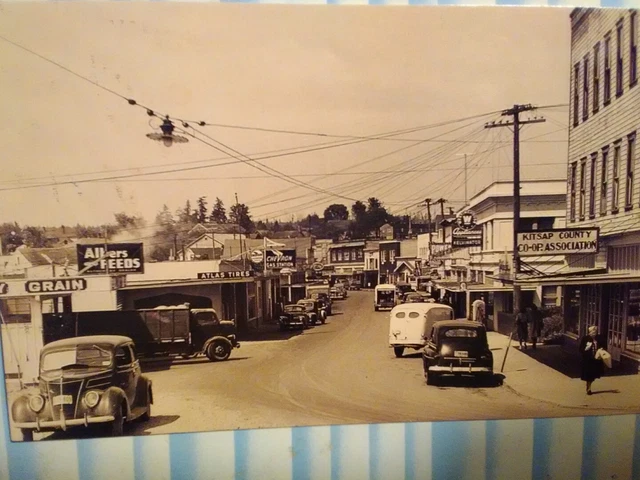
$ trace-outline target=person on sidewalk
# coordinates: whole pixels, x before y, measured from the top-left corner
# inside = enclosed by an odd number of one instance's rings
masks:
[[[586,389],[587,395],[592,395],[591,387],[594,380],[602,376],[604,369],[604,364],[600,359],[596,359],[596,352],[603,344],[601,336],[598,334],[598,330],[596,326],[589,326],[587,334],[581,340],[579,345],[582,361],[581,379],[586,382]]]
[[[484,300],[484,296],[481,296],[480,299],[475,300],[472,304],[472,316],[471,320],[482,324],[486,327],[487,326],[486,321],[486,305]]]
[[[527,312],[529,319],[529,335],[531,339],[533,349],[536,349],[537,339],[541,337],[543,322],[542,313],[535,304],[532,304]]]
[[[526,349],[527,347],[526,343],[528,339],[528,322],[527,315],[523,312],[516,308],[515,313],[515,325],[520,347],[522,349]]]

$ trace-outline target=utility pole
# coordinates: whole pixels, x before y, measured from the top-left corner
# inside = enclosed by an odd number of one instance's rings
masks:
[[[444,204],[446,201],[445,199],[441,198],[434,203],[438,203],[440,204],[441,218],[442,220],[440,221],[444,220],[445,215],[444,212]],[[442,241],[444,242],[444,234],[443,237]]]
[[[513,221],[513,303],[514,313],[521,310],[521,287],[517,283],[517,276],[520,271],[520,259],[517,247],[517,234],[519,230],[520,222],[520,159],[519,155],[520,131],[521,126],[528,124],[546,122],[544,118],[535,117],[531,119],[521,120],[519,115],[524,112],[531,111],[537,109],[530,104],[522,105],[515,105],[511,108],[503,111],[501,116],[511,116],[513,120],[487,123],[484,128],[513,127],[514,138],[513,149],[514,172],[513,177],[514,216]]]

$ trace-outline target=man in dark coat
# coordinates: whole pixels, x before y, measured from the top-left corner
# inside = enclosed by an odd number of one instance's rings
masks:
[[[532,304],[530,308],[528,309],[529,333],[532,343],[533,349],[536,349],[537,340],[541,335],[542,330],[543,326],[543,321],[542,314],[535,304]]]
[[[596,358],[596,351],[604,346],[602,337],[598,334],[598,330],[596,326],[590,326],[588,329],[588,334],[581,339],[579,346],[579,350],[581,354],[582,362],[582,366],[581,379],[586,382],[586,391],[588,395],[592,395],[591,386],[594,380],[602,376],[604,369],[604,364],[601,360]]]

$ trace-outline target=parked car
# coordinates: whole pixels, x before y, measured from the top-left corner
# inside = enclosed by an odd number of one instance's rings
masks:
[[[420,294],[423,299],[423,302],[428,303],[433,303],[437,302],[435,300],[429,293],[420,291],[422,292],[418,292],[419,296]]]
[[[423,303],[425,302],[425,298],[419,293],[415,292],[408,292],[403,295],[402,303]]]
[[[307,308],[303,305],[295,304],[285,305],[283,313],[279,316],[279,327],[281,331],[295,329],[303,329],[310,328],[311,322],[309,314],[307,312]]]
[[[326,311],[328,316],[332,316],[332,305],[333,303],[329,295],[329,294],[322,292],[312,292],[308,298],[320,300],[324,302],[325,308]]]
[[[330,288],[330,298],[333,299],[345,299],[347,295],[346,290],[343,286],[340,285],[340,286],[336,284],[336,285]]]
[[[489,348],[485,326],[479,323],[462,320],[454,320],[452,321],[441,321],[434,324],[426,346],[423,353],[423,367],[425,379],[428,385],[434,385],[443,375],[450,375],[459,376],[464,375],[493,377],[493,355]]]
[[[402,357],[405,348],[411,348],[415,350],[419,350],[427,345],[429,333],[436,322],[444,320],[452,320],[454,317],[454,311],[450,306],[444,305],[419,302],[421,303],[409,303],[401,304],[393,308],[390,314],[389,321],[389,346],[393,348],[396,357]]]
[[[39,391],[21,395],[11,404],[11,416],[15,427],[20,429],[24,441],[32,441],[34,432],[42,432],[102,425],[106,426],[111,436],[123,435],[124,424],[138,419],[149,420],[153,401],[152,382],[141,373],[133,341],[127,336],[84,336],[55,341],[44,346],[40,355],[39,372]]]
[[[304,306],[307,310],[310,315],[310,319],[312,324],[317,324],[318,322],[325,323],[327,315],[325,310],[318,299],[300,299],[297,303]]]

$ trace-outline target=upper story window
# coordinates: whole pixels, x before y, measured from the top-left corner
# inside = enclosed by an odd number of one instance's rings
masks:
[[[587,121],[589,114],[589,60],[588,55],[584,57],[583,62],[583,104],[582,108],[583,112],[582,117],[583,121]]]
[[[617,41],[616,48],[616,95],[620,97],[623,93],[623,68],[622,45],[622,41],[623,25],[621,20],[616,27],[616,35]]]
[[[576,218],[576,180],[577,166],[577,162],[572,162],[571,167],[569,180],[570,186],[569,184],[570,194],[570,221],[574,222]]]
[[[637,11],[632,11],[630,17],[630,26],[629,30],[630,40],[629,44],[630,46],[630,56],[629,60],[630,78],[630,88],[636,85],[638,80],[637,71],[637,41],[636,37],[637,33]]]
[[[633,206],[634,175],[635,153],[636,135],[635,132],[628,136],[626,174],[626,183],[625,206],[626,209],[631,209]]]
[[[612,34],[608,33],[605,38],[604,57],[604,72],[603,99],[604,105],[608,105],[611,100],[611,35]]]
[[[580,220],[584,220],[585,216],[586,202],[586,158],[581,160],[580,169],[580,195],[579,214]]]
[[[607,211],[607,204],[608,182],[608,165],[609,147],[604,147],[602,151],[601,176],[600,206],[600,215],[606,215]]]
[[[574,106],[573,115],[573,124],[575,128],[579,123],[579,106],[580,108],[579,101],[579,75],[580,65],[576,64],[574,67],[574,72],[573,79],[574,77],[573,100],[573,108]]]
[[[599,72],[600,74],[599,65],[599,61],[600,41],[594,46],[593,79],[593,111],[594,113],[598,112],[600,99],[599,97],[600,83]]]
[[[589,192],[589,217],[591,218],[595,217],[596,193],[596,171],[597,153],[593,153],[591,157],[590,171]]]
[[[612,213],[617,213],[619,209],[619,189],[620,151],[620,140],[614,147],[612,182]]]

